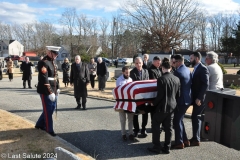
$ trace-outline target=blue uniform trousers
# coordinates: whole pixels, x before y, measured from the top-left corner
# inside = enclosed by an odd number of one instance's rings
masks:
[[[52,115],[55,109],[56,105],[56,102],[57,101],[53,102],[49,99],[48,95],[40,94],[41,99],[43,108],[43,111],[36,124],[36,126],[43,128],[49,133],[54,132],[53,129],[53,122]],[[56,98],[57,100],[57,97]]]

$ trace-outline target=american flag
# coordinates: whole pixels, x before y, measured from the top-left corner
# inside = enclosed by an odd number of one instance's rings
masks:
[[[116,100],[116,102],[114,106],[114,109],[119,110],[121,109],[131,111],[129,112],[134,112],[136,111],[136,107],[146,103],[151,103],[156,96],[157,94],[157,80],[144,80],[142,81],[136,81],[128,83],[124,85],[119,86],[115,88],[114,88],[112,92],[114,97]]]

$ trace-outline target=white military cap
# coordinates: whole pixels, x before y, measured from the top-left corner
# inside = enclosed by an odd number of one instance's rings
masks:
[[[58,52],[59,51],[61,47],[55,46],[46,46],[47,49],[51,51],[55,51]]]

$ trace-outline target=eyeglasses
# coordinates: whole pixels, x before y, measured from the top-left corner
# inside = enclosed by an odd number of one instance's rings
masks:
[[[173,65],[174,64],[179,61],[172,61]]]

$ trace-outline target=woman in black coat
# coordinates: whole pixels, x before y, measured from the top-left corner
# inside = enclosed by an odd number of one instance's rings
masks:
[[[63,82],[65,85],[65,87],[67,87],[69,83],[70,79],[69,72],[70,74],[69,70],[70,72],[70,66],[68,58],[66,58],[65,57],[64,62],[62,65],[63,77]]]

